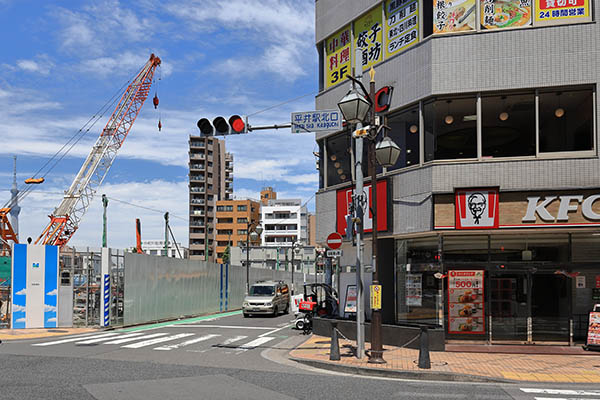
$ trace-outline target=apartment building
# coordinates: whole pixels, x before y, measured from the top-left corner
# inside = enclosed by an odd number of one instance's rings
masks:
[[[305,246],[308,242],[308,225],[307,208],[302,203],[301,199],[269,199],[261,209],[261,221],[264,229],[261,236],[263,246],[282,247],[292,246],[292,242],[300,242]]]
[[[217,201],[230,199],[233,191],[233,156],[225,151],[225,141],[212,137],[190,136],[189,141],[189,208],[190,212],[189,225],[189,251],[190,259],[199,259],[214,262],[216,258],[216,223],[215,210]]]
[[[257,201],[247,199],[243,200],[221,200],[216,202],[216,262],[223,263],[223,256],[228,244],[232,247],[244,247],[246,244],[248,228],[252,226],[256,226],[260,220],[260,203]],[[255,241],[251,242],[251,246],[256,246],[260,245],[260,238]]]

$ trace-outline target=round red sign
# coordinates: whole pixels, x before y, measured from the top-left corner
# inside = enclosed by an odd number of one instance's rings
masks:
[[[340,234],[336,232],[329,234],[327,238],[326,243],[329,248],[333,250],[338,249],[342,244],[342,238],[341,234]]]

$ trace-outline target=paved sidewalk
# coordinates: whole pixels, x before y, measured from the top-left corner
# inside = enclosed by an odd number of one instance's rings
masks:
[[[329,361],[330,338],[313,335],[301,345],[290,352],[290,356],[294,359],[314,366],[364,374],[372,374],[438,380],[491,381],[559,382],[564,383],[580,382],[585,383],[600,383],[600,352],[595,355],[558,355],[478,353],[430,352],[431,370],[418,369],[417,363],[419,354],[418,350],[386,346],[384,354],[385,364],[368,364],[366,355],[361,361],[354,356],[355,342],[341,339],[339,341],[341,361]],[[371,347],[368,342],[365,347]]]
[[[49,329],[4,329],[0,330],[0,340],[3,341],[18,340],[42,338],[49,337],[67,335],[81,334],[98,331],[98,328],[53,328]]]

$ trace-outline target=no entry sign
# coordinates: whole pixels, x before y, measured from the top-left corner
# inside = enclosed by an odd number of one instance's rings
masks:
[[[337,249],[341,247],[342,241],[342,235],[336,232],[332,232],[334,233],[329,234],[326,241],[327,246],[331,249]]]

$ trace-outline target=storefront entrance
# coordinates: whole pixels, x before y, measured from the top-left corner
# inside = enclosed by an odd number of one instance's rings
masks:
[[[489,271],[489,300],[490,326],[489,336],[492,342],[516,342],[525,343],[548,342],[557,342],[568,343],[570,339],[570,309],[569,305],[570,293],[569,278],[562,274],[557,274],[552,271],[543,271],[533,267],[522,270],[511,270]]]

